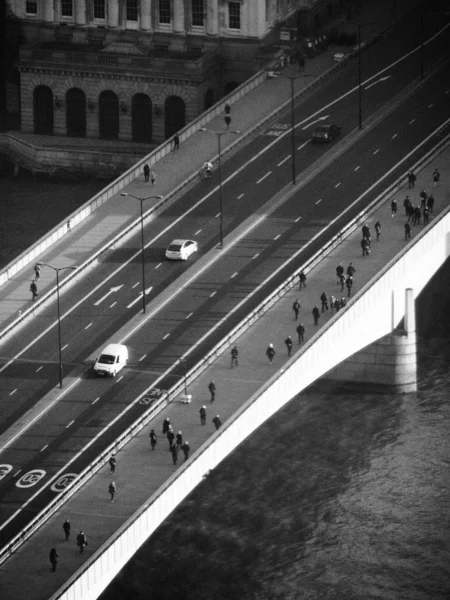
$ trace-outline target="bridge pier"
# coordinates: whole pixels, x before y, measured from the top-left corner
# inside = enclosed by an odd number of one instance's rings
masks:
[[[405,291],[405,313],[403,321],[403,327],[397,327],[392,332],[366,347],[341,363],[325,375],[324,379],[341,382],[343,388],[360,392],[403,393],[413,392],[417,390],[417,357],[415,311],[414,290],[408,287]]]

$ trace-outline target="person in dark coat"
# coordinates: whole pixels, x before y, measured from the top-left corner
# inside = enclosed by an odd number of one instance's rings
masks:
[[[338,285],[339,283],[341,287],[341,291],[343,291],[345,284],[345,277],[344,273],[341,273],[339,276]]]
[[[286,340],[285,338],[285,342],[287,349],[288,353],[288,357],[291,356],[292,349],[293,345],[293,342],[291,336],[287,336]]]
[[[173,444],[170,449],[172,456],[173,464],[175,465],[177,464],[178,454],[178,446],[177,448],[176,444]]]
[[[370,252],[369,243],[368,239],[364,237],[361,241],[362,254],[363,258],[365,256],[369,256]]]
[[[200,421],[202,426],[206,424],[206,407],[204,406],[202,406],[199,411],[200,417]]]
[[[336,267],[336,274],[338,282],[338,284],[340,283],[341,279],[341,275],[345,274],[344,273],[344,268],[341,263]]]
[[[295,319],[296,320],[298,320],[299,311],[301,307],[300,303],[298,299],[296,299],[293,304],[292,308],[294,313]]]
[[[35,279],[36,283],[38,281],[40,277],[41,265],[38,263],[36,263],[34,267],[35,275]]]
[[[413,224],[418,225],[420,225],[421,219],[421,210],[419,205],[417,205],[414,211],[414,219]]]
[[[153,452],[157,443],[157,436],[154,430],[155,429],[151,429],[149,436],[150,440],[150,444]]]
[[[275,350],[272,343],[271,342],[266,350],[266,354],[270,362],[272,362],[275,355]]]
[[[58,561],[59,556],[56,549],[54,548],[52,548],[50,552],[49,557],[52,567],[52,571],[55,572]]]
[[[381,239],[380,238],[381,232],[381,225],[380,221],[377,221],[374,226],[375,232],[376,232],[377,240]]]
[[[312,311],[312,313],[314,320],[314,325],[318,326],[320,316],[320,312],[317,306],[318,305],[315,305]]]
[[[85,535],[83,531],[81,529],[79,533],[77,536],[77,545],[80,549],[80,554],[83,553],[85,545],[86,547],[87,545],[87,540]]]
[[[169,431],[170,423],[170,418],[168,417],[163,421],[163,425],[162,432],[163,434],[167,434],[168,429]]]
[[[184,457],[184,461],[185,461],[189,458],[190,448],[188,441],[186,441],[182,444],[181,449],[183,451]]]
[[[408,210],[410,205],[411,207],[411,202],[408,195],[407,195],[403,203],[405,210],[405,216],[409,215],[408,214]]]
[[[110,470],[111,473],[115,473],[116,463],[117,462],[114,454],[113,453],[109,460]]]
[[[171,427],[167,432],[167,434],[166,434],[169,444],[169,449],[171,449],[174,444],[175,436],[174,432],[173,431]]]
[[[348,293],[348,297],[352,296],[351,295],[351,291],[353,283],[353,281],[352,277],[349,276],[346,281],[346,285]]]
[[[301,323],[297,326],[296,330],[298,335],[298,342],[301,343],[304,341],[305,328],[303,324]]]
[[[352,262],[350,262],[347,268],[347,276],[349,276],[353,277],[356,272],[356,270]]]
[[[410,189],[414,188],[416,179],[416,177],[412,171],[409,171],[407,175],[409,189]]]
[[[215,416],[212,420],[212,421],[215,426],[215,427],[217,431],[220,427],[222,423],[220,419],[219,415],[215,415]]]
[[[111,481],[108,487],[108,491],[110,495],[111,499],[110,502],[113,503],[116,492],[116,485],[114,481]]]
[[[409,223],[410,222],[406,222],[404,226],[405,232],[405,240],[409,240],[411,237],[411,227]]]
[[[178,133],[176,133],[173,138],[173,149],[174,151],[179,149],[180,141]]]
[[[397,212],[397,203],[394,198],[391,202],[391,216],[394,217],[396,216]]]
[[[299,275],[299,289],[302,289],[302,287],[306,287],[306,284],[307,278],[304,272],[302,270]]]
[[[328,303],[328,297],[325,291],[323,291],[320,297],[321,303],[321,307],[322,313],[326,310],[330,309],[329,308]]]
[[[180,432],[179,430],[175,438],[175,442],[179,449],[180,449],[183,443],[182,434],[181,430]]]
[[[209,384],[208,386],[211,396],[210,400],[212,404],[215,400],[216,390],[216,386],[214,381],[212,380]]]
[[[147,164],[145,164],[143,168],[144,177],[144,181],[147,182],[149,181],[150,169],[149,165]]]
[[[30,290],[32,294],[32,302],[33,300],[34,302],[38,295],[38,291],[37,284],[35,280],[32,280],[31,284],[30,285]]]
[[[65,534],[65,538],[67,542],[69,539],[71,529],[71,525],[68,519],[66,519],[63,524],[63,529]]]
[[[238,364],[238,357],[239,353],[236,344],[231,350],[231,367],[232,369],[235,365],[237,368]]]
[[[427,205],[429,209],[430,214],[434,213],[433,212],[434,200],[434,198],[432,194],[430,194],[427,200]]]
[[[440,173],[437,168],[436,168],[433,173],[433,183],[434,187],[437,187],[439,185],[440,177]]]
[[[423,224],[425,225],[429,223],[429,210],[428,206],[424,206],[422,211],[423,217]]]

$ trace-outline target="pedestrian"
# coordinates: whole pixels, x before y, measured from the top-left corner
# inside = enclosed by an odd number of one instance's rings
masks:
[[[352,262],[350,262],[347,269],[347,276],[349,276],[353,277],[356,272],[356,270]]]
[[[269,362],[272,362],[275,355],[275,351],[274,347],[272,343],[270,343],[266,351],[266,354],[269,359]]]
[[[173,444],[170,449],[172,455],[173,465],[175,465],[177,464],[178,454],[178,446],[177,448],[176,444]]]
[[[345,276],[343,272],[339,275],[338,285],[339,283],[340,285],[340,290],[343,291],[345,283]]]
[[[56,571],[56,567],[58,562],[58,558],[59,556],[56,549],[54,548],[52,548],[49,555],[50,560],[52,567],[52,572],[54,572]]]
[[[218,414],[216,414],[212,421],[215,426],[216,430],[218,430],[222,424],[220,418]]]
[[[34,302],[38,295],[38,290],[37,285],[35,280],[32,280],[32,281],[30,285],[30,290],[32,294],[32,302],[33,300]]]
[[[206,424],[206,407],[204,406],[202,406],[199,411],[200,417],[200,421],[202,426]]]
[[[86,536],[82,530],[81,529],[79,533],[77,536],[77,545],[80,549],[80,554],[83,553],[84,549],[84,547],[88,545]]]
[[[425,206],[422,211],[423,217],[423,224],[425,225],[429,223],[429,208],[426,206]]]
[[[326,310],[328,310],[329,309],[328,304],[328,299],[327,295],[325,291],[323,291],[320,297],[321,303],[321,307],[322,313]]]
[[[238,350],[236,344],[231,350],[231,367],[232,369],[235,365],[237,368],[238,364]]]
[[[115,473],[116,463],[116,461],[115,454],[112,454],[109,460],[110,469],[110,473]]]
[[[114,502],[114,498],[116,493],[116,485],[114,481],[111,481],[108,487],[108,491],[111,497],[111,503]]]
[[[147,164],[145,164],[143,168],[144,177],[144,181],[147,182],[149,181],[150,169],[149,165]]]
[[[439,185],[440,177],[440,173],[437,168],[436,168],[433,173],[433,186],[436,187]]]
[[[411,171],[407,173],[408,183],[408,188],[410,189],[414,188],[416,177],[412,171]]]
[[[345,274],[344,273],[344,268],[341,263],[336,267],[336,274],[338,282],[338,284],[340,283],[341,279],[341,275]]]
[[[173,149],[174,151],[179,149],[180,142],[178,133],[177,132],[174,136],[173,141]]]
[[[179,431],[178,432],[176,435],[175,442],[179,449],[180,448],[181,448],[183,442],[182,437],[182,433],[183,432]]]
[[[381,223],[378,221],[377,221],[374,226],[377,238],[377,240],[379,240],[381,233]]]
[[[420,207],[422,210],[427,204],[428,196],[425,196],[421,198],[421,202]]]
[[[70,540],[69,539],[71,529],[71,525],[68,519],[66,519],[63,524],[63,528],[65,536],[66,541]]]
[[[411,202],[407,208],[408,222],[415,220],[414,219],[414,207]]]
[[[35,280],[36,282],[38,281],[40,277],[41,265],[38,263],[36,263],[34,267],[35,276]]]
[[[394,198],[391,202],[391,216],[394,217],[396,216],[397,212],[397,203]]]
[[[362,235],[363,237],[367,237],[370,241],[371,235],[370,228],[367,224],[367,223],[363,225],[362,230]]]
[[[174,444],[175,436],[174,432],[173,431],[171,427],[167,432],[166,436],[168,440],[169,444],[169,450],[171,449]]]
[[[409,240],[411,237],[411,227],[409,223],[410,222],[406,222],[404,226],[405,234],[405,240]]]
[[[155,184],[156,174],[154,171],[151,171],[150,175],[150,179],[152,187],[154,187]]]
[[[298,335],[298,342],[301,343],[304,341],[305,328],[303,324],[301,323],[297,326],[296,330]]]
[[[427,190],[422,189],[419,195],[421,199],[421,201],[427,201],[428,195],[426,191]]]
[[[305,274],[302,269],[299,275],[299,289],[306,287],[306,284],[307,278]]]
[[[346,285],[348,293],[348,297],[352,296],[351,295],[351,291],[353,283],[353,281],[352,277],[349,276],[346,280]]]
[[[190,448],[188,441],[185,441],[181,447],[182,452],[183,450],[184,457],[184,461],[185,461],[189,458]]]
[[[419,205],[417,205],[414,212],[414,219],[413,224],[420,225],[421,219],[421,210]]]
[[[312,311],[312,313],[314,320],[314,325],[318,326],[320,316],[320,312],[317,306],[318,305],[315,305]]]
[[[370,252],[369,243],[367,239],[367,238],[364,237],[361,241],[362,254],[363,258],[365,256],[369,256]]]
[[[286,339],[285,338],[285,342],[287,349],[288,353],[288,357],[292,356],[291,355],[293,344],[293,342],[291,336],[288,335]]]
[[[170,425],[170,419],[168,416],[165,420],[164,418],[162,432],[163,434],[167,434],[168,429],[169,431]]]
[[[295,321],[299,320],[298,319],[299,311],[301,307],[300,303],[298,299],[296,299],[293,304],[292,308],[295,316]]]
[[[153,452],[155,448],[157,443],[157,436],[154,429],[151,429],[149,436],[150,440],[150,444]]]
[[[434,200],[434,198],[432,194],[430,194],[427,200],[427,205],[429,209],[430,214],[434,213],[433,212]]]
[[[405,216],[409,215],[408,214],[408,208],[411,204],[411,202],[408,195],[407,195],[403,203],[405,210]]]
[[[216,390],[216,386],[213,380],[209,383],[208,388],[209,389],[211,396],[210,400],[212,404],[215,400]]]

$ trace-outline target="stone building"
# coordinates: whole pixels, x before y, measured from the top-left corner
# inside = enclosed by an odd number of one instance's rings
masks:
[[[29,133],[156,144],[169,137],[233,89],[261,67],[260,52],[262,46],[268,47],[279,39],[274,34],[278,25],[300,8],[309,12],[323,4],[331,6],[335,0],[225,0],[8,0],[9,13],[20,27],[21,42],[19,59],[16,63],[17,83],[9,86],[10,103],[20,106],[21,132]]]

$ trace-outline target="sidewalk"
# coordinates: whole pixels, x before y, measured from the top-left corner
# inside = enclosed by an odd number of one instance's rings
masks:
[[[431,172],[437,167],[441,173],[441,186],[432,190],[436,201],[434,216],[450,203],[450,193],[446,182],[450,181],[450,148],[418,174],[415,190],[407,190],[405,185],[395,196],[398,204],[398,215],[391,218],[390,198],[367,219],[372,231],[372,251],[370,257],[362,258],[360,243],[362,233],[358,230],[309,273],[307,289],[290,291],[262,318],[238,340],[239,366],[231,370],[229,352],[221,356],[188,388],[193,400],[189,406],[175,400],[162,411],[154,421],[131,441],[117,456],[117,469],[114,477],[118,490],[114,505],[110,503],[107,488],[112,478],[107,464],[7,562],[0,569],[0,596],[9,600],[48,600],[109,538],[173,473],[174,469],[166,440],[161,433],[162,420],[169,415],[175,431],[182,430],[184,440],[189,440],[191,455],[215,432],[211,418],[218,412],[223,424],[278,369],[282,369],[287,361],[287,352],[283,340],[290,334],[294,342],[293,356],[302,350],[297,341],[296,328],[292,306],[295,299],[299,298],[301,305],[299,319],[306,327],[306,341],[316,332],[311,313],[312,307],[320,304],[319,298],[322,291],[341,297],[345,295],[336,284],[335,268],[341,262],[345,268],[352,261],[356,269],[354,280],[353,295],[405,246],[403,200],[407,193],[416,205],[419,201],[419,193],[422,188],[432,189]],[[82,528],[90,542],[84,554],[80,555],[75,545],[76,533]],[[53,546],[59,552],[59,561],[56,573],[51,573],[48,553]],[[148,434],[150,428],[154,428],[158,436],[158,442],[155,452],[150,452]],[[269,364],[264,352],[269,342],[273,342],[277,353],[273,363]],[[64,539],[62,524],[67,517],[72,525],[72,537],[68,543]],[[207,385],[213,379],[218,387],[215,403],[211,406]],[[206,405],[207,425],[202,427],[199,420],[199,407]],[[376,240],[374,225],[379,220],[382,226],[380,241]],[[320,325],[326,323],[333,315],[328,311],[321,315]],[[241,251],[239,243],[228,250],[237,255]],[[412,238],[422,230],[422,226],[414,226],[412,230]],[[20,577],[20,573],[27,573],[27,577]]]
[[[70,232],[36,259],[60,268],[80,265],[140,216],[140,203],[131,198],[124,198],[118,194],[98,209],[80,225],[72,228]],[[155,195],[166,196],[195,172],[200,172],[202,165],[217,154],[217,137],[200,131],[180,145],[180,149],[161,159],[153,168],[156,174],[156,184],[145,183],[143,175],[121,191],[140,197]],[[270,78],[235,103],[232,108],[233,129],[239,130],[242,138],[290,97],[290,80],[283,78]],[[33,265],[28,265],[0,289],[0,332],[13,321],[31,306],[30,282],[34,277]],[[365,41],[387,28],[394,18],[390,10],[391,0],[381,0],[376,6],[364,5],[358,14],[358,19],[372,23],[363,29],[363,37]],[[306,73],[312,77],[300,77],[294,81],[295,94],[325,74],[334,64],[332,58],[338,47],[330,47],[327,51],[306,62]],[[52,269],[42,269],[38,285],[41,298],[56,285]],[[223,115],[208,123],[208,129],[219,131],[224,129]],[[397,15],[411,6],[409,0],[397,0]],[[223,151],[235,140],[234,136],[223,136]],[[284,69],[285,74],[298,74],[298,65]],[[145,203],[145,209],[149,210],[158,200],[152,200]]]

